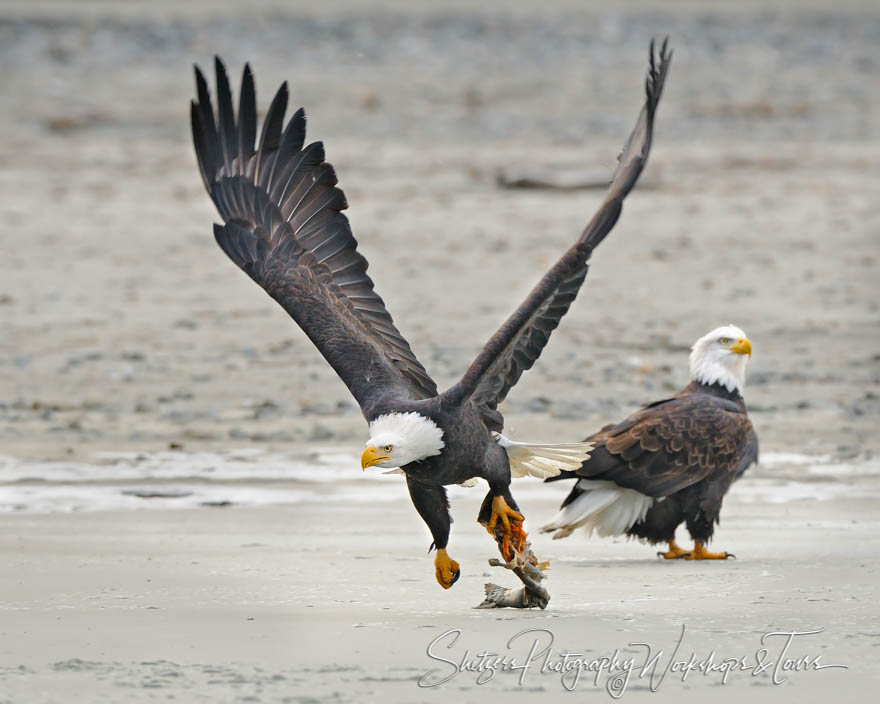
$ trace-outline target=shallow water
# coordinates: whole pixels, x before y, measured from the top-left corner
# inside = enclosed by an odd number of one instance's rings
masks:
[[[98,453],[89,461],[26,461],[0,455],[0,512],[24,512],[35,513],[276,505],[299,504],[319,500],[324,503],[371,503],[399,500],[406,493],[400,476],[360,471],[358,458],[329,450],[300,455],[242,449],[219,452]],[[861,496],[880,496],[880,460],[864,457],[845,463],[828,456],[787,453],[768,453],[733,489],[738,500],[774,503],[830,499],[850,495],[856,486]],[[564,496],[562,486],[525,479],[514,484],[517,497],[524,503]],[[448,489],[452,498],[481,490],[453,486]]]

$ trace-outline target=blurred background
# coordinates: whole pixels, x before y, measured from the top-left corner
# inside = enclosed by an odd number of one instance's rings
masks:
[[[588,282],[536,368],[525,376],[504,407],[510,434],[524,440],[577,439],[686,383],[688,345],[713,327],[731,322],[745,329],[755,346],[745,395],[766,454],[784,468],[786,452],[863,465],[880,446],[878,263],[880,239],[880,9],[875,2],[686,2],[580,2],[428,3],[167,2],[36,2],[0,4],[0,245],[0,448],[8,482],[57,470],[36,462],[120,463],[247,448],[318,463],[316,448],[341,453],[328,463],[351,471],[366,435],[363,420],[344,386],[284,312],[224,257],[211,238],[215,214],[197,173],[187,122],[194,62],[210,71],[214,54],[221,55],[237,81],[245,60],[253,65],[261,111],[283,79],[292,85],[292,107],[305,106],[311,139],[322,139],[350,203],[349,216],[378,288],[400,328],[442,388],[455,382],[484,342],[579,232],[601,200],[601,189],[527,190],[500,187],[499,180],[534,176],[571,185],[605,180],[641,106],[650,38],[669,35],[676,55],[660,109],[652,161],[613,234],[596,253]]]

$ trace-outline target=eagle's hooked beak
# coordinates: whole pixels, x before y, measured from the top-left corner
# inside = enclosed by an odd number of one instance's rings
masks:
[[[368,446],[364,451],[361,458],[362,470],[364,470],[368,467],[375,465],[391,458],[387,455],[380,454],[375,446]]]
[[[735,343],[728,348],[729,350],[738,354],[746,354],[751,358],[752,350],[750,341],[746,338],[739,338]]]

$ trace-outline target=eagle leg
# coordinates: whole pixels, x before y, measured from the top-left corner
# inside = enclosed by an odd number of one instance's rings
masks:
[[[449,535],[451,521],[446,490],[442,485],[432,485],[417,480],[407,474],[407,483],[412,501],[419,514],[428,526],[433,538],[432,548],[436,548],[435,567],[435,576],[439,584],[445,589],[449,589],[458,579],[460,575],[459,563],[449,557],[446,551]]]
[[[725,552],[710,552],[705,549],[705,544],[697,539],[694,549],[689,553],[683,556],[683,559],[688,560],[722,560],[730,558],[735,558],[735,555]]]
[[[658,557],[661,557],[668,560],[671,559],[679,559],[687,556],[691,554],[690,552],[680,547],[675,540],[668,540],[669,550],[666,552],[657,552]]]
[[[434,562],[435,566],[435,575],[438,582],[444,589],[448,589],[460,578],[460,567],[458,562],[450,558],[447,553],[445,547],[437,549]]]

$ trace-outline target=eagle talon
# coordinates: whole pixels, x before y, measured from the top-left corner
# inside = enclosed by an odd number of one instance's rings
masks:
[[[443,589],[448,589],[460,578],[460,567],[458,562],[450,558],[444,548],[439,548],[435,557],[435,575],[438,582]]]
[[[691,554],[691,552],[684,549],[677,545],[676,540],[669,540],[669,550],[666,552],[658,551],[657,556],[667,560],[672,559],[687,559]]]
[[[493,496],[491,516],[486,524],[487,531],[499,542],[499,548],[506,562],[510,563],[516,559],[518,555],[523,554],[527,536],[522,527],[524,516],[509,506],[503,496]]]
[[[492,503],[492,512],[487,527],[488,533],[493,534],[498,523],[500,521],[504,530],[505,534],[510,534],[512,530],[511,525],[511,519],[522,523],[524,516],[510,507],[507,503],[503,496],[494,496]]]
[[[692,552],[686,554],[682,559],[689,560],[725,560],[729,558],[735,558],[735,556],[726,552],[710,552],[705,549],[705,544],[700,541],[695,541],[695,546]]]

